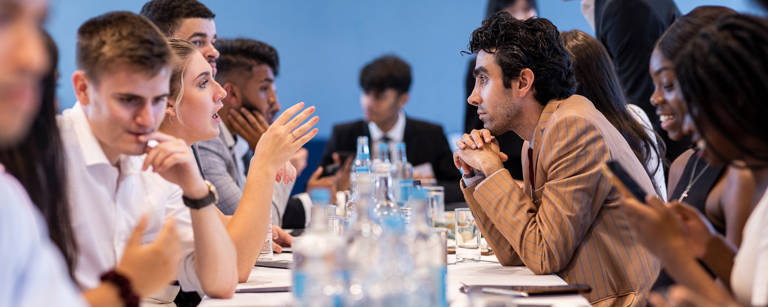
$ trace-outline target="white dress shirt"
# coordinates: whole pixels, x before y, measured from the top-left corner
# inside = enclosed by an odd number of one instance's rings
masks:
[[[98,286],[100,274],[112,269],[119,263],[127,241],[141,216],[146,214],[149,222],[143,237],[143,243],[149,243],[157,237],[167,217],[173,218],[182,246],[182,259],[179,265],[178,281],[185,291],[201,291],[194,267],[194,256],[193,232],[189,210],[183,205],[181,189],[155,173],[141,170],[144,156],[119,156],[119,168],[110,164],[92,131],[80,103],[76,103],[74,107],[65,111],[57,118],[67,158],[68,191],[74,232],[78,249],[78,256],[75,275],[81,286],[88,289]]]
[[[0,208],[0,306],[87,306],[69,276],[61,253],[49,238],[45,221],[31,202],[25,190],[17,180],[3,170],[0,164],[0,197],[2,201]]]
[[[651,157],[646,165],[647,169],[652,170],[652,174],[659,196],[662,200],[666,201],[667,197],[667,185],[666,185],[664,169],[662,164],[655,152],[651,152]],[[627,104],[627,109],[634,119],[640,123],[646,130],[648,137],[653,141],[653,146],[658,147],[656,136],[649,118],[645,112],[639,106],[632,104]]]
[[[375,158],[378,150],[378,144],[385,135],[389,138],[389,144],[390,146],[399,142],[403,142],[405,129],[406,121],[404,113],[401,110],[398,114],[398,118],[395,124],[388,132],[384,132],[373,122],[368,122],[368,126],[370,134],[371,140],[371,145],[370,150],[373,158]]]
[[[765,193],[753,210],[748,219],[745,225],[743,233],[743,240],[735,257],[731,275],[731,284],[734,295],[740,303],[746,306],[764,306],[768,305],[768,275],[764,274],[768,271],[768,193]]]

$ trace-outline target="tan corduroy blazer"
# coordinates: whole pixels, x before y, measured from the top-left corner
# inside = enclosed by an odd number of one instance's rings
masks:
[[[591,304],[602,306],[636,306],[645,304],[648,292],[660,271],[660,262],[633,236],[619,202],[620,193],[600,170],[603,163],[611,159],[617,159],[649,194],[655,190],[644,169],[623,137],[605,117],[584,97],[575,95],[563,100],[549,102],[544,108],[534,132],[533,163],[535,178],[533,194],[530,184],[528,153],[529,143],[524,143],[522,155],[524,183],[521,188],[504,169],[469,187],[461,183],[466,200],[474,215],[481,231],[503,265],[524,265],[537,274],[555,273],[571,284],[589,284],[593,291],[586,295]]]

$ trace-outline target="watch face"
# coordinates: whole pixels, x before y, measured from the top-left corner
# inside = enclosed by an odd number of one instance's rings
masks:
[[[193,209],[199,209],[207,206],[213,204],[217,203],[219,198],[214,185],[209,182],[210,181],[205,180],[204,183],[208,186],[209,192],[206,196],[200,199],[190,199],[186,197],[183,197],[183,201],[186,206]]]
[[[210,182],[206,180],[205,181],[206,183],[209,187],[210,194],[212,194],[213,198],[213,202],[214,204],[218,203],[219,199],[219,196],[216,189],[215,185],[214,185]]]

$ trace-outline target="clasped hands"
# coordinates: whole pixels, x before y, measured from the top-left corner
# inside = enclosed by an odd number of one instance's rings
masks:
[[[453,153],[453,157],[455,166],[466,174],[478,171],[486,175],[492,174],[503,167],[503,162],[507,160],[508,156],[500,151],[498,142],[488,129],[482,129],[480,130],[473,130],[469,133],[463,135],[461,140],[457,141],[458,149]]]

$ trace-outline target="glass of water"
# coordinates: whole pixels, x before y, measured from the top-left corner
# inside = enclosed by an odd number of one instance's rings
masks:
[[[457,208],[454,215],[455,219],[455,230],[456,252],[457,261],[472,260],[480,260],[481,253],[479,243],[480,238],[479,231],[474,218],[469,208]]]

